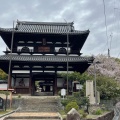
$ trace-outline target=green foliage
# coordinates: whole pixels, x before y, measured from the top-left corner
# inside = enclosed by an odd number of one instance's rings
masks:
[[[67,99],[63,100],[61,100],[61,104],[65,107],[69,102],[69,100]]]
[[[62,100],[61,103],[64,107],[69,103],[72,102],[76,102],[79,107],[89,105],[90,104],[89,101],[88,97],[80,97],[78,93],[74,93],[75,96],[71,96],[67,97],[67,99]]]
[[[89,107],[90,103],[89,98],[87,97],[82,97],[80,98],[81,104],[82,105],[88,105]]]
[[[59,112],[61,115],[65,115],[66,114],[64,110],[60,110]]]
[[[0,91],[0,95],[1,94],[9,95],[10,94],[9,91]]]
[[[21,94],[18,94],[18,98],[21,98]]]
[[[115,58],[115,61],[120,64],[120,59],[119,58]]]
[[[39,86],[39,81],[35,81],[35,86]]]
[[[99,108],[95,110],[94,110],[93,114],[96,115],[100,115],[104,112]]]
[[[85,110],[81,109],[78,111],[81,117],[82,118],[86,118],[88,114],[83,111]]]
[[[75,81],[73,80],[77,80],[82,84],[84,84],[86,80],[92,79],[93,78],[86,73],[81,74],[78,72],[72,72],[74,73],[69,73],[68,76],[68,80]],[[66,81],[67,77],[67,73],[60,73],[60,76],[64,78]]]
[[[114,78],[107,77],[107,76],[100,75],[96,77],[97,87],[97,91],[101,92],[100,93],[100,98],[102,99],[106,99],[106,100],[118,97],[120,97],[120,84],[116,83],[116,80],[115,82]],[[72,72],[74,73],[69,73],[68,75],[68,79],[71,81],[77,80],[78,81],[83,85],[83,88],[84,89],[80,90],[80,96],[84,97],[85,95],[85,91],[86,90],[85,86],[86,88],[85,84],[86,80],[94,80],[94,77],[89,75],[87,74],[89,73],[84,72],[86,73],[81,74],[77,72]],[[67,74],[65,73],[61,73],[60,75],[65,79],[67,78]],[[119,61],[120,61],[120,60],[116,60]]]
[[[100,93],[101,100],[102,99],[107,99],[105,100],[110,99],[117,97],[119,97],[120,95],[120,85],[118,84],[117,83],[113,78],[111,78],[104,76],[97,76],[97,89]]]
[[[7,75],[4,71],[0,69],[0,80],[6,80],[7,79]]]
[[[58,93],[59,96],[61,96],[61,90],[59,90]]]
[[[73,108],[75,108],[77,111],[79,108],[79,107],[76,102],[70,102],[66,105],[65,110],[66,114],[67,113]]]
[[[76,98],[79,98],[80,96],[80,92],[73,92],[73,96]]]

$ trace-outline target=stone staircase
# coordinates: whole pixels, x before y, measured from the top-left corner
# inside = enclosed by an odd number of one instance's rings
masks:
[[[55,96],[39,96],[35,97],[31,96],[33,97],[29,96],[31,97],[25,97],[21,99],[19,106],[20,107],[20,111],[33,112],[57,112],[61,109],[60,106],[59,97]]]
[[[15,99],[13,103],[13,108],[14,107],[15,107],[14,105],[17,105],[18,109],[19,107],[18,111],[17,111],[9,116],[10,117],[7,117],[3,120],[29,120],[27,119],[36,120],[60,120],[60,118],[61,118],[59,113],[58,112],[61,108],[60,102],[60,98],[57,96],[21,96],[23,97],[19,99]]]

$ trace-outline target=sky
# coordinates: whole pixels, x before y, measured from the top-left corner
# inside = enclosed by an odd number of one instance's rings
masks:
[[[120,1],[118,0],[0,0],[0,27],[3,28],[12,28],[13,21],[19,20],[20,21],[24,21],[45,22],[63,22],[67,21],[68,22],[73,22],[74,20],[74,25],[76,30],[84,31],[89,29],[90,33],[81,51],[84,55],[89,55],[87,56],[102,54],[108,55],[107,54],[108,49],[110,49],[110,56],[115,57],[120,57],[120,27]],[[1,37],[0,39],[0,55],[2,55],[4,50],[6,49],[6,45],[3,41]]]

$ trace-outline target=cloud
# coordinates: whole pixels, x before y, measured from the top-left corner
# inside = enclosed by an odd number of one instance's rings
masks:
[[[1,0],[0,3],[0,27],[12,27],[12,24],[13,20],[17,20],[32,21],[47,22],[45,21],[58,22],[63,22],[68,21],[66,22],[74,21],[75,29],[82,30],[90,29],[90,34],[84,45],[84,46],[81,52],[86,55],[90,55],[92,54],[96,55],[100,53],[107,54],[107,49],[109,45],[109,48],[111,43],[111,55],[116,57],[119,53],[120,50],[119,45],[120,44],[119,37],[120,37],[119,32],[120,25],[119,20],[119,10],[113,8],[118,8],[120,7],[120,3],[118,0],[114,1],[114,0],[109,1],[105,1],[106,13],[107,33],[107,37],[106,34],[105,19],[103,1],[91,0],[65,0],[33,0],[26,1],[24,0],[18,0],[20,1],[12,0],[9,1],[5,0]],[[6,46],[0,37],[0,45],[4,46],[0,48],[0,53],[1,55],[3,50],[4,51]],[[112,33],[112,41],[110,36]],[[108,45],[105,44],[108,42]],[[108,40],[107,38],[108,35]]]

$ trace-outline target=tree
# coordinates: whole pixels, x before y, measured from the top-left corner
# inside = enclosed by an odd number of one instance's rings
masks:
[[[104,76],[100,75],[102,76],[97,76],[97,89],[100,93],[100,98],[103,99],[111,99],[117,97],[119,97],[120,95],[120,84],[119,84],[112,78]]]
[[[77,80],[78,81],[82,84],[84,84],[86,81],[87,80],[93,79],[93,77],[86,73],[86,72],[82,74],[81,74],[78,72],[72,72],[74,73],[69,73],[68,76],[68,80],[73,81]],[[61,75],[66,81],[67,77],[67,73],[60,73],[60,77]]]
[[[0,69],[0,80],[6,80],[7,79],[7,75],[4,71]]]

